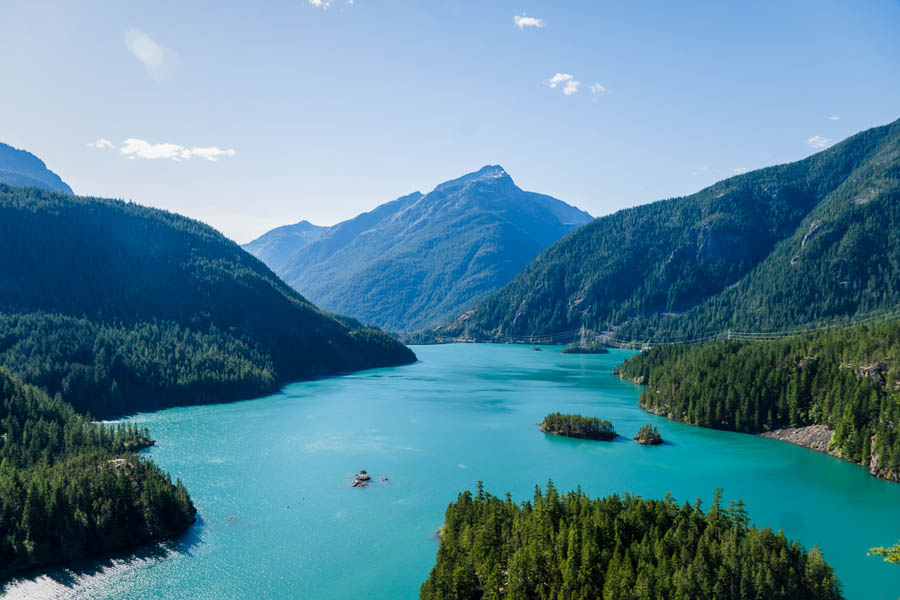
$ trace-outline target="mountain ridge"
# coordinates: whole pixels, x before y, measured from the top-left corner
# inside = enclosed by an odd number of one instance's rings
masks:
[[[439,321],[500,287],[542,249],[593,217],[551,196],[522,191],[500,165],[488,165],[476,171],[442,183],[426,194],[415,191],[332,227],[314,242],[300,247],[276,272],[288,283],[325,309],[350,315],[394,331],[410,331]]]
[[[893,232],[899,225],[897,192],[900,182],[900,120],[859,133],[803,160],[765,168],[725,179],[689,196],[667,199],[628,209],[597,219],[549,247],[504,287],[448,322],[413,338],[421,341],[438,338],[468,338],[487,341],[585,329],[596,333],[614,328],[619,339],[657,340],[685,339],[735,328],[762,330],[846,317],[900,304],[900,243]],[[871,298],[840,292],[840,282],[829,279],[823,262],[810,261],[798,267],[782,256],[790,245],[794,256],[829,257],[857,277],[847,290],[877,285]],[[866,252],[871,252],[879,264],[862,273]],[[793,289],[792,293],[775,289],[783,282]],[[816,218],[828,226],[811,227]],[[828,292],[819,295],[812,281]]]
[[[322,311],[284,283],[261,262],[206,224],[169,212],[115,200],[71,196],[36,188],[16,188],[0,183],[0,363],[51,394],[60,392],[79,412],[107,416],[182,404],[218,402],[271,393],[288,381],[413,362],[415,354],[382,332],[368,329],[351,320]]]
[[[61,192],[72,195],[74,191],[57,174],[47,168],[44,162],[33,154],[25,150],[15,148],[7,144],[0,142],[0,182],[19,187],[36,187]]]

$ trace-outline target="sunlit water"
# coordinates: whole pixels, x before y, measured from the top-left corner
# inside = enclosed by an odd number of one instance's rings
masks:
[[[516,500],[526,499],[550,478],[563,491],[579,485],[592,496],[629,492],[657,498],[670,491],[681,501],[703,497],[707,505],[717,485],[725,488],[726,499],[743,498],[755,523],[779,528],[808,547],[818,543],[844,583],[847,597],[854,600],[900,597],[900,568],[866,556],[867,548],[900,540],[900,484],[877,481],[860,467],[774,440],[680,425],[638,410],[639,388],[610,374],[629,354],[619,350],[607,355],[565,355],[550,346],[538,353],[524,346],[451,345],[414,348],[421,360],[414,365],[290,385],[274,396],[239,403],[174,409],[136,416],[133,420],[149,427],[158,444],[149,452],[159,464],[187,483],[201,518],[184,538],[164,548],[13,581],[6,589],[8,597],[141,598],[300,598],[313,600],[355,598],[412,599],[431,568],[437,548],[435,536],[447,504],[479,480],[496,496],[510,491]],[[614,442],[587,442],[542,435],[534,425],[551,411],[574,412],[610,419],[623,437]],[[643,447],[630,439],[644,422],[657,425],[668,443],[659,447]],[[369,488],[353,489],[348,484],[359,469],[367,469],[376,482]]]

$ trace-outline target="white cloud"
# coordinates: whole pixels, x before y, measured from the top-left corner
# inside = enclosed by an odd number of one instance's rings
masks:
[[[211,161],[215,161],[224,156],[235,156],[237,152],[233,149],[221,149],[217,147],[186,147],[171,143],[150,143],[144,140],[135,138],[125,140],[119,150],[120,154],[130,159],[140,158],[147,159],[169,159],[177,161],[187,160],[193,157],[198,157]]]
[[[736,175],[740,175],[745,173],[749,170],[748,169],[743,167],[738,167],[733,169],[733,174]]]
[[[840,120],[840,116],[834,115],[828,117],[829,120],[836,121]]]
[[[104,138],[100,138],[96,141],[86,145],[93,148],[104,149],[113,149],[114,145],[108,140]]]
[[[608,91],[604,86],[598,83],[596,83],[588,86],[591,92],[597,95],[605,95]]]
[[[562,90],[565,95],[571,95],[576,94],[581,83],[575,79],[571,74],[565,73],[556,73],[548,82],[550,88],[556,88],[561,85],[563,86]]]
[[[529,17],[524,13],[521,15],[516,15],[513,17],[515,26],[522,30],[527,27],[533,27],[540,28],[544,27],[544,21],[540,18]]]
[[[310,5],[318,8],[327,9],[330,5],[332,0],[308,0]]]
[[[807,144],[813,148],[818,149],[824,148],[832,143],[830,139],[817,135],[812,137],[807,140]]]
[[[549,84],[551,88],[556,88],[560,83],[568,81],[573,79],[573,76],[570,74],[561,73],[557,73],[549,80]]]
[[[144,66],[151,78],[158,82],[165,81],[172,74],[177,62],[177,56],[173,51],[158,44],[143,31],[132,28],[125,33],[125,42],[128,49]]]
[[[190,150],[191,155],[206,159],[211,161],[215,161],[224,156],[235,156],[237,152],[233,149],[221,149],[217,147],[192,147]]]

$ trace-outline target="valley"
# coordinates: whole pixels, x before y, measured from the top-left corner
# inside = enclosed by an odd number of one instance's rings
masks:
[[[780,530],[809,550],[817,546],[844,586],[843,596],[851,600],[893,600],[897,592],[895,567],[865,554],[869,548],[900,539],[895,512],[900,499],[900,485],[876,479],[854,464],[778,441],[745,434],[695,427],[647,414],[637,406],[642,389],[611,374],[632,352],[616,350],[604,355],[569,355],[550,345],[535,353],[527,346],[462,344],[413,347],[420,363],[289,385],[280,393],[246,402],[177,408],[137,415],[127,422],[150,429],[158,443],[146,453],[164,469],[185,481],[198,508],[198,524],[160,553],[90,563],[6,584],[9,595],[54,595],[65,589],[69,597],[99,599],[285,596],[300,590],[311,600],[352,597],[366,580],[365,596],[375,599],[414,598],[434,565],[439,546],[435,533],[444,521],[444,512],[464,489],[475,494],[478,481],[502,499],[508,490],[514,503],[533,499],[536,484],[543,490],[549,478],[561,493],[580,488],[593,498],[628,492],[661,501],[669,491],[679,506],[702,498],[704,512],[710,509],[717,486],[724,489],[723,505],[741,498],[753,525]],[[535,424],[551,411],[604,416],[621,435],[618,441],[600,442],[539,434]],[[646,447],[631,439],[647,422],[657,427],[667,444]],[[390,481],[355,490],[347,484],[362,467]]]

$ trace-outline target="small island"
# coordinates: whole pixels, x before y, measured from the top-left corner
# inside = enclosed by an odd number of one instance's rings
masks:
[[[356,475],[351,483],[351,487],[363,487],[368,486],[371,479],[371,477],[366,470],[361,470],[359,474]]]
[[[579,414],[563,414],[556,412],[546,416],[540,425],[541,431],[548,434],[594,440],[609,441],[618,437],[611,422],[593,417],[585,417]]]
[[[608,354],[609,350],[607,347],[601,344],[575,345],[573,344],[562,349],[561,352],[568,354]]]
[[[663,443],[663,440],[657,428],[657,427],[647,424],[640,428],[638,433],[634,438],[638,443],[648,445],[658,445]]]

